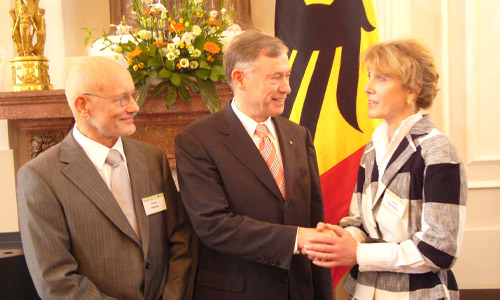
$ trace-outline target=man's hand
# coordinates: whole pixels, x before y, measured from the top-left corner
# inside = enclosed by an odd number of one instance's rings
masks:
[[[357,263],[356,251],[357,249],[357,243],[348,231],[336,225],[327,224],[319,222],[317,226],[316,233],[330,233],[328,234],[317,234],[307,239],[307,241],[303,248],[302,253],[307,255],[316,265],[323,267],[350,266]]]
[[[328,238],[330,236],[335,235],[333,231],[327,230],[322,230],[320,231],[314,228],[309,228],[299,227],[298,230],[297,242],[297,246],[298,250],[301,250],[302,254],[306,254],[303,251],[305,245],[307,244],[311,244],[311,242],[309,241],[316,239],[320,239],[319,240]]]

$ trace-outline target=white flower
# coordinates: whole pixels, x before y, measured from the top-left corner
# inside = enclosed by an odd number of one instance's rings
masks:
[[[173,44],[177,46],[179,44],[180,44],[181,41],[180,37],[177,36],[172,39]]]
[[[200,64],[196,61],[191,61],[190,64],[190,68],[193,69],[197,69],[199,65]]]
[[[148,40],[152,39],[153,36],[151,31],[145,30],[139,30],[137,34],[139,38],[144,40]]]
[[[221,14],[225,14],[226,13],[226,9],[224,8],[221,9]]]
[[[181,53],[179,49],[176,49],[172,52],[177,56],[175,57],[179,57]]]
[[[227,27],[227,29],[222,32],[220,37],[220,41],[222,44],[223,45],[222,49],[223,53],[226,49],[229,43],[234,37],[242,32],[241,29],[241,27],[237,24],[232,24],[231,26]]]
[[[191,46],[187,46],[189,47],[187,48],[189,53],[192,54],[193,54],[194,50],[195,50],[194,46],[190,45]]]
[[[216,10],[213,10],[209,12],[210,17],[215,19],[217,17],[218,13]]]
[[[157,25],[158,23],[158,28],[161,29],[165,28],[167,23],[167,20],[165,19],[160,19],[159,21],[158,19]]]
[[[166,56],[168,53],[169,52],[167,48],[163,47],[161,47],[160,50],[162,54],[162,55]]]
[[[142,0],[142,3],[147,5],[151,5],[155,0]]]
[[[202,33],[202,29],[197,25],[193,25],[192,28],[192,32],[197,36],[201,34]]]
[[[202,53],[201,52],[199,49],[195,49],[192,55],[192,57],[196,58],[200,57]]]
[[[190,65],[189,60],[186,58],[182,58],[179,62],[180,66],[183,68],[188,68]]]
[[[194,3],[197,5],[201,4],[203,1],[204,0],[194,0]]]
[[[160,10],[162,12],[167,12],[167,10],[164,5],[160,3],[155,3],[157,4],[151,4],[148,6],[157,10]]]
[[[115,25],[111,24],[111,26],[116,26],[116,35],[122,35],[129,34],[131,29],[132,29],[132,26],[120,24],[119,25]]]
[[[185,32],[181,38],[181,42],[185,43],[186,44],[191,45],[196,37],[194,33],[192,32]]]
[[[166,56],[169,61],[174,61],[176,57],[174,53],[172,52],[168,52]]]
[[[123,48],[121,46],[117,45],[112,45],[111,44],[110,49],[113,51],[117,53],[123,53]]]
[[[173,43],[169,43],[167,46],[168,51],[173,52],[176,48],[176,47]]]

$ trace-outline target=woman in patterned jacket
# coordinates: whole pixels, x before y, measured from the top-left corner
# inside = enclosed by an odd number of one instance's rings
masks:
[[[430,107],[437,93],[438,74],[431,53],[419,40],[398,40],[378,44],[369,48],[363,53],[362,62],[369,74],[369,81],[365,89],[368,96],[368,114],[370,118],[380,118],[384,120],[373,133],[372,140],[366,147],[360,165],[356,187],[352,199],[349,216],[342,219],[339,225],[319,224],[318,230],[331,230],[329,238],[314,240],[303,250],[316,265],[326,267],[353,265],[343,285],[354,299],[458,299],[458,289],[456,281],[450,269],[456,261],[461,246],[465,221],[467,187],[464,169],[456,150],[447,137],[436,129],[428,116],[419,111]]]

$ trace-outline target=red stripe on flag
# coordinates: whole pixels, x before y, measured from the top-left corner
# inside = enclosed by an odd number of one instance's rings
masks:
[[[357,179],[357,174],[361,157],[364,151],[364,146],[339,163],[334,166],[329,170],[325,172],[320,176],[323,198],[325,218],[325,222],[332,224],[338,224],[340,219],[348,215],[350,203]],[[332,269],[332,274],[333,286],[336,286],[344,274],[348,271],[350,267],[337,267]]]

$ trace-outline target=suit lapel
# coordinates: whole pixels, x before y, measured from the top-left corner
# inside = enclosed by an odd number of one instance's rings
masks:
[[[95,167],[79,144],[74,139],[71,131],[61,144],[61,148],[60,161],[67,163],[66,167],[61,171],[73,184],[79,188],[81,192],[103,212],[110,220],[114,224],[125,234],[135,241],[140,245],[138,238],[106,184]]]
[[[265,162],[251,138],[232,109],[230,105],[226,105],[221,112],[221,117],[219,127],[219,131],[220,133],[228,136],[224,144],[231,153],[247,168],[258,178],[260,182],[276,195],[279,199],[283,200],[283,197],[270,171]],[[286,184],[286,171],[285,173],[285,186]]]
[[[143,153],[141,153],[139,149],[126,138],[122,138],[124,150],[127,160],[127,164],[130,177],[135,209],[140,233],[145,255],[148,253],[149,243],[149,222],[142,203],[142,198],[146,196],[150,196],[150,191],[147,179],[149,177],[148,164],[146,158]]]
[[[377,204],[381,197],[392,180],[416,150],[416,148],[411,138],[408,134],[401,142],[395,151],[390,160],[382,177],[381,184],[379,184],[376,195],[375,200],[373,203],[373,208]]]

